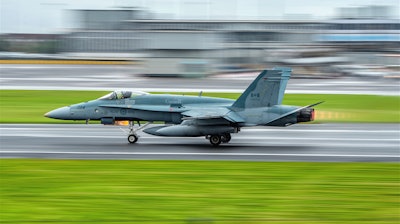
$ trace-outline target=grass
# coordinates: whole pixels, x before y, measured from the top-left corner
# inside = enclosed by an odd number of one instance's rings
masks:
[[[316,107],[317,113],[317,121],[323,122],[400,122],[400,96],[351,95],[303,94],[286,94],[283,103],[289,105],[307,105],[324,100],[326,102]],[[108,92],[88,91],[57,91],[35,90],[0,90],[0,123],[73,123],[73,121],[62,121],[50,119],[43,117],[44,113],[56,108],[81,102],[95,99],[107,93]],[[203,93],[204,96],[224,97],[234,99],[238,98],[239,94],[235,93]],[[181,94],[190,95],[191,93],[179,93]],[[191,95],[197,95],[196,92]]]
[[[373,223],[400,223],[400,202],[399,163],[297,163],[277,162],[273,163],[212,161],[113,161],[67,160],[4,159],[0,161],[0,223],[188,223]]]

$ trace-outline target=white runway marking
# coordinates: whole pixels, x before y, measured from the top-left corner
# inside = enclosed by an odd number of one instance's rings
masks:
[[[82,87],[56,86],[23,86],[5,85],[1,85],[0,90],[63,90],[86,91],[102,91],[125,90],[152,92],[197,92],[204,91],[202,92],[221,93],[243,93],[244,89],[225,89],[217,88],[219,89],[201,88],[183,88],[179,87],[175,88],[140,88],[108,87],[88,87],[90,86]],[[371,95],[394,96],[400,96],[399,91],[375,91],[361,90],[356,92],[351,90],[286,90],[285,93],[288,94],[339,94],[360,95],[364,95],[366,94]],[[125,80],[121,81],[112,80],[116,82],[122,83],[126,82]],[[2,81],[0,78],[0,82]]]
[[[91,82],[96,81],[115,82],[126,82],[126,80],[125,79],[121,79],[117,77],[107,78],[100,77],[96,78],[80,77],[74,77],[70,78],[62,77],[52,77],[50,78],[0,78],[0,80],[6,80],[4,81],[10,80],[14,80],[19,81],[17,80],[28,81],[50,81],[69,82]],[[136,78],[138,79],[131,79],[131,81],[141,81],[145,79]]]
[[[231,153],[227,152],[223,153],[211,153],[203,152],[205,153],[182,152],[181,153],[175,152],[96,152],[90,151],[92,152],[72,151],[35,151],[23,150],[19,151],[0,151],[0,158],[2,154],[69,154],[74,155],[72,154],[83,155],[159,155],[182,156],[285,156],[308,157],[351,157],[374,158],[400,158],[400,155],[378,155],[380,154],[375,155],[369,154],[365,155],[359,154],[358,155],[352,154],[296,154],[290,153],[286,154],[280,153]]]

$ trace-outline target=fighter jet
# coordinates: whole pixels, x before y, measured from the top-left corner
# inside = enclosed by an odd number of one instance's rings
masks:
[[[237,100],[200,96],[188,96],[164,94],[151,94],[143,92],[123,91],[115,91],[97,99],[88,102],[80,103],[56,109],[45,114],[49,118],[68,120],[98,120],[105,125],[117,125],[124,121],[129,124],[128,143],[136,143],[139,137],[138,133],[139,129],[148,134],[159,136],[192,137],[205,136],[214,147],[224,143],[228,143],[231,139],[231,134],[240,132],[242,128],[254,126],[287,126],[301,122],[306,122],[314,120],[314,111],[313,107],[322,102],[302,107],[281,105],[288,80],[291,74],[292,68],[276,67],[269,70],[262,71]],[[165,124],[146,127],[153,122],[160,122]],[[145,125],[140,125],[140,121],[147,121]]]

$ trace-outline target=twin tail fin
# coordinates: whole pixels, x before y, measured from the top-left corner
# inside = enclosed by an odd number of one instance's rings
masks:
[[[240,109],[249,108],[266,107],[270,107],[276,105],[280,105],[282,102],[287,83],[291,75],[292,69],[285,67],[276,67],[271,70],[265,70],[261,72],[258,76],[249,86],[237,100],[233,103],[232,107]]]

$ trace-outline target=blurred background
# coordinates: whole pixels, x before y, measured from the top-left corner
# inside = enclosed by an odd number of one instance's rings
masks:
[[[97,0],[29,0],[0,0],[0,59],[88,60],[107,61],[125,61],[141,68],[140,73],[151,76],[167,76],[200,77],[223,73],[245,73],[279,65],[293,67],[295,76],[327,77],[346,76],[399,78],[400,74],[400,3],[396,0],[367,1],[351,0],[326,1],[310,0],[305,1],[285,0],[280,1],[258,0],[221,0],[217,1],[205,0],[117,0],[113,1]]]
[[[120,0],[0,0],[0,158],[0,222],[11,223],[112,223],[144,222],[151,223],[399,223],[400,67],[400,0]],[[294,68],[284,103],[290,105],[308,105],[321,101],[326,101],[317,107],[316,125],[292,126],[285,129],[255,129],[241,133],[232,146],[216,152],[201,140],[166,138],[148,138],[134,148],[125,143],[124,134],[116,127],[77,125],[41,124],[54,122],[42,115],[55,108],[97,98],[112,90],[136,90],[154,92],[182,92],[197,95],[220,92],[217,96],[236,98],[263,68],[286,66]],[[242,163],[238,160],[275,161],[271,163]],[[46,158],[38,160],[3,159],[14,156],[18,158]],[[319,163],[324,161],[341,161],[337,163]],[[191,160],[222,160],[216,162]],[[95,161],[100,158],[117,160]],[[292,161],[311,161],[306,163]]]

